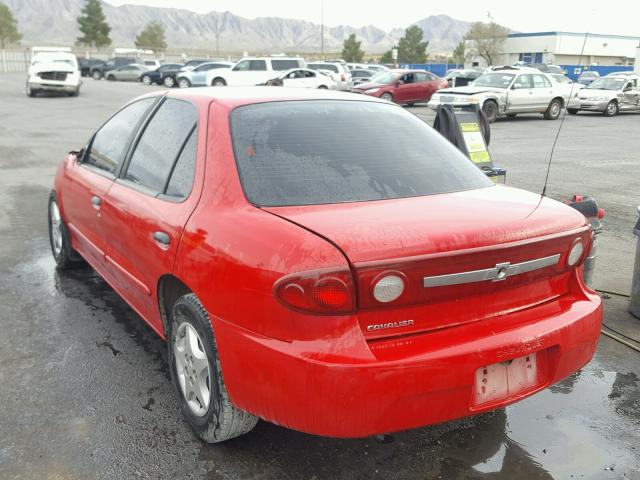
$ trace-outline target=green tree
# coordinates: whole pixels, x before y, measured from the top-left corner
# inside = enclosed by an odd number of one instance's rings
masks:
[[[3,3],[0,3],[0,48],[4,49],[7,44],[16,43],[23,37],[17,30],[17,22],[13,16],[11,11],[8,6]]]
[[[454,63],[460,64],[464,64],[466,58],[465,51],[465,40],[463,39],[456,47],[454,51],[453,52],[452,58]]]
[[[352,33],[343,43],[342,57],[346,62],[355,63],[362,62],[365,52],[361,48],[361,42],[357,41],[356,35]]]
[[[423,41],[423,30],[417,25],[413,25],[406,30],[404,36],[400,39],[397,47],[398,49],[398,58],[397,63],[425,63],[427,58],[426,50],[428,46],[428,41]],[[381,63],[393,63],[392,54],[391,50],[389,50],[381,57]]]
[[[165,30],[163,26],[157,22],[149,22],[136,38],[135,43],[136,47],[141,48],[147,48],[156,51],[162,51],[166,49],[167,45],[165,38]]]
[[[509,33],[508,29],[496,23],[491,15],[488,14],[488,23],[478,22],[473,23],[465,38],[470,41],[467,45],[468,53],[474,56],[478,56],[484,59],[488,65],[493,65],[498,55],[502,53],[502,49]]]
[[[78,44],[99,47],[107,46],[111,44],[111,40],[109,36],[111,29],[107,22],[101,5],[100,0],[87,0],[83,8],[80,15],[77,20],[82,36],[77,39]]]

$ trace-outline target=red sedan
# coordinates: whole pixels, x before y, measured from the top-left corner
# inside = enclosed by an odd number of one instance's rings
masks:
[[[355,93],[359,93],[381,98],[386,101],[411,105],[417,102],[428,102],[437,90],[448,87],[447,81],[438,77],[432,73],[422,70],[392,70],[381,72],[375,75],[369,82],[360,84],[352,90]]]
[[[425,123],[398,106],[375,99],[337,92],[263,87],[209,88],[153,93],[134,100],[107,120],[80,151],[70,153],[60,164],[48,207],[51,247],[59,269],[84,261],[96,270],[167,343],[171,372],[181,410],[192,429],[205,441],[218,442],[249,432],[260,418],[300,431],[334,437],[359,437],[423,426],[499,408],[539,391],[575,372],[592,358],[598,340],[602,313],[599,297],[584,285],[582,265],[592,245],[592,233],[584,217],[572,208],[540,195],[493,184],[462,154]]]

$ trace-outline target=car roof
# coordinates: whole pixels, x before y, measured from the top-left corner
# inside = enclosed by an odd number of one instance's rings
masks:
[[[173,89],[169,91],[160,91],[151,93],[144,96],[166,95],[170,97],[204,101],[211,100],[231,108],[244,105],[279,101],[296,100],[327,100],[364,101],[389,104],[377,98],[353,93],[322,89],[312,89],[263,86],[250,86],[248,87],[203,87],[195,89]]]

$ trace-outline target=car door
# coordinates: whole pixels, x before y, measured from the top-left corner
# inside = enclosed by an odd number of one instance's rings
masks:
[[[307,86],[305,80],[304,72],[300,70],[294,70],[286,74],[286,75],[283,79],[283,86],[288,87],[293,87],[302,88]]]
[[[184,100],[165,98],[143,128],[118,178],[109,191],[104,206],[104,220],[108,241],[105,259],[106,267],[116,280],[115,285],[121,294],[156,331],[163,332],[157,301],[157,286],[162,275],[172,272],[175,255],[183,229],[199,198],[199,184],[194,188],[194,178],[202,178],[202,171],[196,176],[196,150],[198,142],[198,116],[196,106]]]
[[[209,64],[204,64],[194,68],[192,72],[187,75],[190,79],[192,86],[199,86],[206,85],[207,73],[214,68],[214,64],[208,63]]]
[[[439,81],[437,77],[427,72],[419,72],[415,74],[416,78],[416,101],[429,101],[434,92],[438,89]]]
[[[554,87],[549,79],[543,74],[532,74],[533,86],[533,103],[535,111],[545,111],[548,107],[552,99],[557,96],[563,96],[562,88]]]
[[[129,104],[114,115],[95,133],[80,158],[66,173],[68,181],[62,200],[63,211],[73,240],[74,246],[91,265],[102,273],[107,243],[102,212],[102,204],[112,185],[124,160],[131,138],[156,101],[156,98],[146,98]]]
[[[530,112],[535,111],[532,98],[533,96],[533,79],[531,74],[518,75],[508,91],[507,106],[507,113],[513,113]]]
[[[623,89],[623,95],[621,105],[621,109],[626,110],[636,109],[640,108],[640,93],[637,79],[630,79],[625,85]]]
[[[407,73],[400,77],[398,85],[394,88],[393,95],[395,102],[400,103],[404,103],[409,102],[413,100],[415,95],[414,90],[415,90],[414,81],[414,73]]]

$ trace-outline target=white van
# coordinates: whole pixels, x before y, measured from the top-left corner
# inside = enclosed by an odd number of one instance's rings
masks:
[[[71,96],[78,96],[82,82],[76,56],[67,52],[41,51],[33,56],[28,72],[26,87],[26,92],[28,96],[33,97],[39,92],[48,91],[63,92]]]
[[[230,68],[212,70],[208,72],[206,85],[215,86],[254,86],[265,82],[277,76],[279,72],[285,71],[295,68],[301,68],[306,67],[306,63],[303,58],[285,57],[250,57],[241,60]]]

